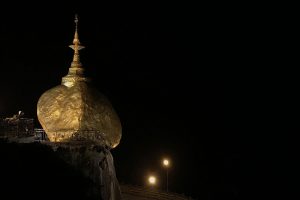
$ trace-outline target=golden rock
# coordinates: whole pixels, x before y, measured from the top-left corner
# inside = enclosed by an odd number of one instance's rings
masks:
[[[79,54],[79,50],[85,47],[80,45],[77,28],[78,19],[75,17],[76,28],[73,43],[74,44],[69,46],[74,50],[74,55],[72,63],[68,73],[64,78],[63,76],[61,85],[55,87],[45,92],[40,98],[37,105],[37,115],[39,121],[51,142],[86,142],[106,146],[112,148],[116,147],[120,141],[122,133],[121,123],[114,109],[106,97],[100,93],[90,84],[90,80],[84,76],[84,69],[80,63]]]

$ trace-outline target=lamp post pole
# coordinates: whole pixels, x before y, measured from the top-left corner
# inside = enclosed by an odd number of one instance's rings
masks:
[[[167,177],[166,184],[166,189],[168,193],[168,166],[166,169],[166,179]]]
[[[168,171],[169,165],[170,163],[168,159],[164,159],[163,161],[163,165],[166,169],[166,190],[168,193],[168,184],[169,186],[168,179]]]

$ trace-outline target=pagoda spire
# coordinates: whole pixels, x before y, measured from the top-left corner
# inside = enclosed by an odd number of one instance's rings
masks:
[[[80,45],[80,43],[78,33],[78,16],[76,13],[75,17],[75,21],[74,19],[75,25],[75,32],[73,41],[73,45],[70,45],[68,46],[74,50],[73,62],[72,60],[71,67],[74,68],[81,68],[82,66],[81,61],[80,63],[80,59],[79,50],[80,50],[84,48],[84,46]]]

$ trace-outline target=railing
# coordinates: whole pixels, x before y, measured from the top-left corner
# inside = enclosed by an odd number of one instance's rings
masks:
[[[192,200],[192,198],[191,197],[187,197],[183,195],[177,194],[178,193],[167,192],[153,188],[144,188],[146,187],[127,185],[121,184],[120,186],[123,196],[125,197],[124,200],[126,200],[130,198],[130,196],[132,196],[138,199],[138,197],[156,200]]]

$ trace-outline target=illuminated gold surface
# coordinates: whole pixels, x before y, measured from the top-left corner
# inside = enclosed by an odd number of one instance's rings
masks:
[[[74,44],[69,46],[74,50],[74,55],[72,63],[68,73],[65,77],[62,78],[62,84],[47,91],[40,97],[37,107],[37,114],[39,121],[51,142],[64,142],[81,141],[90,142],[101,145],[105,144],[109,147],[114,148],[119,144],[121,137],[121,125],[119,119],[112,106],[106,98],[89,84],[89,79],[84,76],[84,70],[80,62],[79,55],[79,50],[83,48],[80,44],[78,37],[77,28],[78,18],[75,19],[76,27],[73,43]]]

